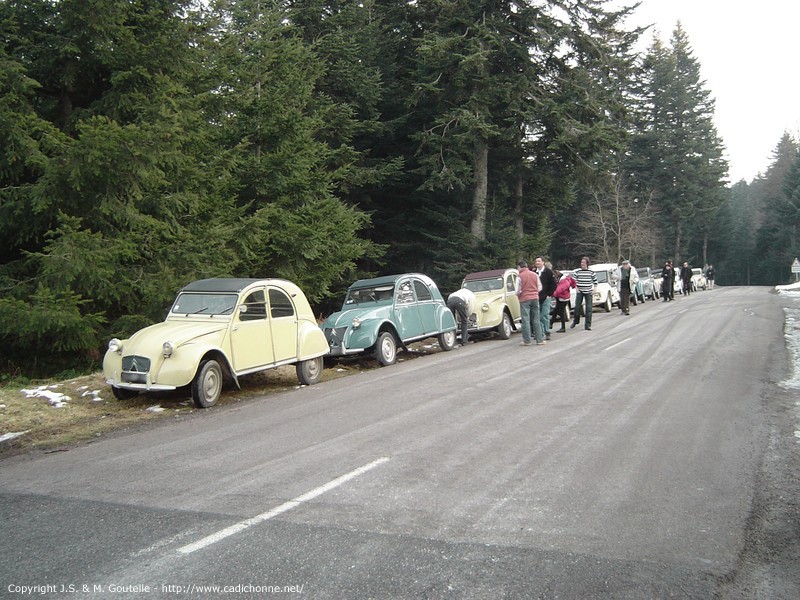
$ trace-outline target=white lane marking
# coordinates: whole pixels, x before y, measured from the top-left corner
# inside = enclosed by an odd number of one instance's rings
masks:
[[[294,499],[287,502],[271,510],[228,527],[195,542],[184,546],[178,549],[181,554],[188,554],[197,551],[257,524],[273,518],[340,486],[353,479],[388,461],[388,457],[383,457],[339,477]]]
[[[607,351],[612,349],[631,340],[633,338],[627,338],[623,340],[606,348],[605,350]]]

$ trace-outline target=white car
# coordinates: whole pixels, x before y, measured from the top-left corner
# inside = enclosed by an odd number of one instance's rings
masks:
[[[643,291],[645,297],[654,300],[659,298],[660,293],[661,279],[656,280],[654,272],[648,267],[639,267],[637,270]]]
[[[571,320],[573,312],[575,309],[577,291],[575,287],[570,287],[570,296],[568,304],[565,311],[566,319]],[[562,278],[568,275],[574,278],[574,269],[560,269],[562,276]],[[556,305],[556,300],[554,297],[551,302],[551,315],[555,315]]]
[[[598,283],[593,296],[593,306],[599,306],[604,308],[605,312],[611,312],[612,306],[619,304],[619,293],[614,282],[613,277],[614,270],[619,266],[615,263],[600,263],[591,265],[588,268],[596,273]]]
[[[698,268],[692,268],[692,291],[696,291],[701,289],[704,290],[708,289],[708,284],[706,276],[703,273],[702,269]]]

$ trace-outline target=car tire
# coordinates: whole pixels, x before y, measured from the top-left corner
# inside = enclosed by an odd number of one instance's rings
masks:
[[[565,307],[565,311],[564,312],[566,321],[571,321],[573,316],[573,311],[569,302]]]
[[[455,347],[456,343],[456,334],[455,330],[440,333],[437,338],[439,345],[442,350],[447,351],[451,350]]]
[[[612,308],[612,303],[611,294],[607,295],[606,301],[604,306],[605,312],[610,313]]]
[[[500,338],[504,340],[508,340],[511,336],[512,332],[512,326],[511,319],[508,313],[504,312],[503,314],[501,323],[498,325],[497,329]]]
[[[320,356],[312,359],[301,361],[296,364],[296,372],[299,382],[303,385],[312,385],[318,382],[321,378],[323,370],[323,357]]]
[[[191,392],[194,403],[198,408],[208,408],[214,406],[219,398],[223,385],[223,379],[222,370],[219,364],[216,360],[208,360],[202,362],[194,379],[191,385]]]
[[[397,343],[391,332],[383,332],[380,335],[376,343],[376,354],[378,362],[383,366],[390,366],[396,362],[397,354]]]
[[[136,396],[140,393],[136,390],[132,390],[124,388],[120,388],[112,385],[111,389],[113,394],[116,399],[121,401],[128,400]]]

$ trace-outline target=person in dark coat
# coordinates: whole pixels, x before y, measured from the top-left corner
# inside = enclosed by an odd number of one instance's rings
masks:
[[[675,272],[671,260],[667,260],[665,264],[662,273],[662,297],[664,302],[674,300],[674,292]]]
[[[539,277],[542,287],[539,293],[539,313],[542,330],[546,340],[551,340],[551,329],[550,325],[551,315],[551,300],[556,288],[557,282],[550,264],[545,262],[541,256],[535,258],[535,271]]]
[[[683,294],[687,296],[691,293],[692,289],[692,270],[687,261],[684,261],[680,274],[682,283]]]

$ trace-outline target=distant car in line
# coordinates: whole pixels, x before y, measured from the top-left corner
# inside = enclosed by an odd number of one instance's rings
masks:
[[[702,289],[703,290],[708,290],[708,282],[706,277],[701,268],[692,268],[692,290],[695,291]]]
[[[616,288],[616,284],[613,279],[613,272],[617,267],[617,263],[599,263],[590,265],[589,269],[595,271],[598,283],[593,296],[593,306],[598,306],[603,308],[607,312],[611,312],[612,306],[619,304],[619,293]]]
[[[642,285],[642,292],[645,298],[649,298],[651,300],[658,300],[659,295],[661,294],[660,281],[656,284],[654,273],[650,267],[639,267],[636,271],[639,275],[639,281]]]
[[[164,322],[141,329],[127,339],[110,341],[103,362],[104,375],[116,399],[127,399],[141,392],[171,390],[188,386],[195,405],[201,408],[211,407],[217,402],[226,379],[238,384],[241,376],[294,363],[300,383],[310,385],[320,380],[323,367],[323,356],[328,353],[328,346],[305,295],[296,284],[282,279],[249,279],[217,278],[196,281],[185,286],[178,294]]]
[[[509,268],[471,273],[465,276],[461,287],[471,290],[475,296],[474,312],[470,315],[469,333],[475,333],[496,330],[501,339],[508,339],[521,321],[520,304],[515,290],[518,277],[517,269]]]
[[[398,347],[405,347],[412,342],[432,337],[436,338],[442,350],[448,351],[454,348],[456,341],[456,323],[454,315],[446,305],[438,288],[431,278],[418,272],[355,281],[349,288],[341,310],[327,317],[321,326],[332,358],[336,358],[360,354],[373,354],[381,365],[387,366],[396,362]]]

